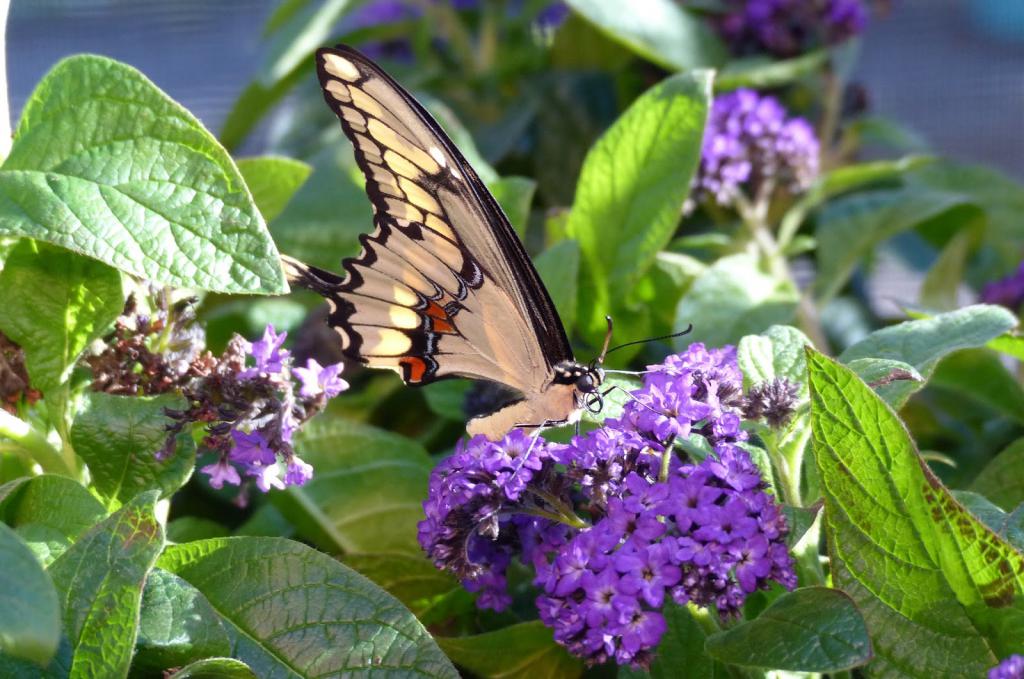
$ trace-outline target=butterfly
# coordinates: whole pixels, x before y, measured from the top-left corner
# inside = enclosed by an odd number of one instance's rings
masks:
[[[360,235],[361,254],[343,261],[344,277],[284,256],[284,269],[291,283],[317,292],[329,302],[328,324],[337,331],[344,354],[369,366],[396,370],[408,385],[425,385],[443,378],[462,377],[497,383],[516,394],[514,400],[493,412],[470,420],[466,431],[496,440],[513,428],[554,426],[578,420],[581,408],[599,402],[604,373],[600,366],[610,338],[610,327],[601,356],[589,364],[576,362],[555,306],[526,251],[502,209],[460,151],[423,106],[369,58],[347,46],[317,50],[316,65],[325,100],[337,116],[354,150],[374,212],[374,232]]]

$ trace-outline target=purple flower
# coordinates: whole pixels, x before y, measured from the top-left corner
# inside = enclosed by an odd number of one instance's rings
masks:
[[[285,489],[285,484],[280,477],[280,471],[276,462],[268,465],[253,465],[248,468],[246,472],[249,476],[254,477],[257,487],[264,492],[269,492],[270,488]]]
[[[570,504],[568,499],[559,507],[550,506],[555,497],[564,495],[564,489],[546,487],[548,472],[553,467],[552,446],[540,437],[530,436],[519,430],[513,430],[502,441],[490,442],[483,436],[476,436],[467,443],[460,442],[454,454],[437,466],[431,476],[428,499],[423,503],[425,518],[418,526],[418,540],[437,567],[455,573],[471,591],[484,591],[485,595],[477,598],[477,606],[502,608],[511,600],[502,594],[505,586],[504,573],[522,531],[532,542],[530,555],[524,554],[524,560],[544,560],[543,554],[533,552],[543,549],[550,541],[558,539],[558,530],[549,530],[548,523],[517,521],[502,517],[516,509],[563,513]]]
[[[299,394],[306,398],[314,398],[323,395],[328,399],[333,398],[349,387],[348,383],[339,377],[344,367],[344,363],[337,363],[323,367],[313,358],[309,358],[306,367],[298,367],[293,369],[293,373],[299,378],[301,385]]]
[[[225,482],[234,485],[240,485],[241,480],[237,470],[226,459],[222,459],[217,462],[203,467],[199,470],[210,477],[209,482],[212,487],[220,490]]]
[[[703,140],[701,163],[693,182],[693,195],[686,208],[691,211],[697,202],[706,201],[732,207],[739,197],[744,195],[752,199],[762,193],[770,194],[777,186],[795,195],[807,189],[817,176],[819,168],[819,145],[813,129],[807,121],[800,117],[789,118],[784,108],[775,98],[745,88],[715,97]]]
[[[325,407],[326,401],[349,387],[339,376],[342,365],[321,366],[311,359],[305,368],[293,368],[290,352],[282,348],[286,335],[268,325],[261,339],[251,344],[237,335],[219,360],[207,354],[203,377],[183,391],[191,406],[184,411],[167,411],[176,422],[167,430],[170,443],[190,423],[203,423],[207,431],[201,446],[220,455],[218,461],[199,470],[209,476],[214,487],[222,487],[225,481],[238,485],[242,476],[253,478],[256,486],[264,492],[289,485],[304,485],[312,476],[312,467],[295,455],[292,440],[300,425]],[[298,397],[292,380],[293,374],[301,382]],[[255,365],[246,368],[247,357],[251,355]]]
[[[288,462],[284,481],[286,485],[302,486],[312,478],[313,472],[313,467],[294,454]]]
[[[276,461],[276,455],[270,448],[266,438],[258,432],[249,433],[234,429],[231,433],[234,445],[230,453],[230,459],[234,462],[245,465],[273,465]]]
[[[793,57],[824,45],[836,44],[863,32],[869,15],[862,0],[727,0],[728,10],[716,20],[716,25],[719,33],[729,45],[732,52],[739,55],[767,53],[780,57]]]
[[[255,367],[246,369],[239,373],[239,379],[250,379],[261,376],[271,376],[281,374],[286,361],[290,358],[290,352],[282,348],[288,332],[278,334],[274,328],[268,324],[261,339],[250,344],[250,352],[255,361]]]
[[[982,303],[1003,305],[1016,313],[1024,302],[1024,262],[1020,263],[1016,272],[1007,277],[987,284],[983,289],[979,298]]]
[[[1024,655],[1015,654],[1006,658],[996,666],[989,670],[988,675],[988,679],[1024,679]]]

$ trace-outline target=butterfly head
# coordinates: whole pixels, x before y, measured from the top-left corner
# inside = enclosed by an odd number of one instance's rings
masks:
[[[554,366],[554,383],[572,385],[582,393],[587,394],[596,392],[604,380],[604,371],[595,364],[582,364],[575,361],[563,361]]]

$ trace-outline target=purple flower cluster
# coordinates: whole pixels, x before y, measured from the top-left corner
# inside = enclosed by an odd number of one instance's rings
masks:
[[[983,288],[979,300],[988,304],[996,304],[1004,306],[1015,312],[1019,310],[1024,301],[1024,262],[1022,262],[1015,273],[1007,277],[988,284]]]
[[[243,476],[252,478],[261,491],[305,484],[312,476],[313,468],[296,454],[292,446],[293,436],[303,422],[322,409],[328,400],[348,388],[347,383],[339,377],[343,364],[321,366],[312,358],[305,367],[293,368],[290,353],[282,347],[287,333],[278,333],[268,325],[261,339],[251,343],[236,336],[219,360],[209,355],[205,372],[185,387],[183,393],[189,404],[185,410],[167,412],[176,421],[169,431],[167,451],[172,450],[177,434],[193,423],[204,423],[206,431],[202,447],[217,454],[217,460],[199,469],[209,477],[211,487],[220,488],[225,484],[241,485]],[[299,380],[298,397],[295,393],[293,377]]]
[[[633,472],[623,480],[623,493],[608,500],[605,514],[590,529],[579,531],[548,565],[538,568],[536,581],[545,593],[537,600],[542,621],[554,629],[555,639],[577,655],[595,663],[613,658],[620,664],[648,665],[651,652],[666,629],[660,609],[668,597],[680,604],[715,606],[721,616],[737,615],[746,596],[774,580],[791,589],[797,585],[784,539],[788,529],[777,504],[766,494],[758,471],[742,448],[723,443],[702,463],[678,465],[665,482]]]
[[[784,538],[789,528],[749,455],[737,444],[747,437],[740,427],[742,377],[732,347],[710,350],[695,343],[686,351],[648,369],[642,388],[636,390],[621,416],[563,446],[514,430],[496,444],[478,436],[459,448],[433,472],[418,539],[438,567],[456,572],[470,591],[479,591],[478,606],[500,610],[512,602],[506,587],[506,570],[517,557],[534,571],[539,615],[562,645],[591,664],[613,659],[620,664],[647,665],[667,626],[661,610],[666,601],[714,607],[722,617],[736,615],[747,595],[775,581],[790,589],[797,584]],[[715,452],[698,463],[677,455],[673,441],[700,435]]]
[[[742,197],[769,198],[778,186],[794,194],[805,191],[819,174],[819,144],[812,126],[802,117],[790,117],[777,99],[745,88],[716,97],[708,121],[702,148],[701,162],[693,182],[691,199],[686,208],[691,211],[698,201],[709,201],[724,206],[733,206]]]
[[[824,45],[837,44],[863,32],[867,22],[868,12],[863,0],[727,0],[728,10],[716,20],[716,28],[734,54],[741,55],[766,53],[785,58],[795,56]]]
[[[428,499],[424,504],[426,519],[419,524],[419,542],[438,567],[455,572],[469,591],[482,592],[477,602],[481,607],[502,610],[511,602],[506,590],[505,572],[518,545],[517,541],[510,539],[519,527],[533,524],[511,520],[506,507],[515,506],[522,512],[533,508],[543,512],[558,501],[535,494],[542,483],[530,483],[550,473],[553,464],[552,446],[539,437],[531,437],[517,429],[498,442],[490,442],[483,436],[476,436],[467,443],[460,442],[454,454],[437,466],[431,476]],[[539,532],[533,537],[542,543],[546,538]]]
[[[988,679],[1024,679],[1024,655],[1015,654],[1006,658],[996,666],[989,670],[988,675]]]

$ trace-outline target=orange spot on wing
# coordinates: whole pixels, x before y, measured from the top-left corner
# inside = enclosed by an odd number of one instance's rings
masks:
[[[408,382],[421,382],[427,367],[425,361],[418,357],[404,357],[399,360],[399,364],[406,369],[406,378]]]
[[[455,327],[446,319],[436,318],[432,318],[432,323],[431,327],[433,332],[443,334],[455,334],[456,332]]]
[[[435,301],[431,301],[425,310],[427,315],[435,319],[447,319],[448,315],[444,308]]]

